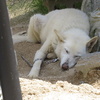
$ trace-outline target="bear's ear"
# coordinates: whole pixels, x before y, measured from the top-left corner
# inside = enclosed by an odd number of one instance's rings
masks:
[[[56,29],[54,31],[57,37],[60,42],[64,42],[64,38],[63,35],[62,35],[59,33],[58,32]]]
[[[94,37],[87,42],[86,47],[86,48],[88,52],[91,52],[94,46],[97,42],[98,40],[98,36],[96,36]]]

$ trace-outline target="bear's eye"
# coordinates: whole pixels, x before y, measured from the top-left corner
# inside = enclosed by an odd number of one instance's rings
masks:
[[[66,53],[69,53],[69,51],[65,49]]]

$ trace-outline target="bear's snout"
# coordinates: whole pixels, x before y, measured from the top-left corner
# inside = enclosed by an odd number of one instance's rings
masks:
[[[62,69],[65,70],[69,70],[69,68],[68,63],[64,63],[62,66]]]

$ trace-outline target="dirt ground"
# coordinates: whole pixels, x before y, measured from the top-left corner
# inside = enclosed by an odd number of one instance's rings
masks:
[[[22,42],[14,45],[14,47],[17,53],[18,63],[18,69],[20,80],[21,88],[22,92],[23,100],[100,100],[100,69],[94,69],[89,72],[86,78],[84,78],[82,73],[80,72],[75,73],[74,76],[71,72],[69,76],[67,72],[68,71],[62,71],[60,67],[59,66],[59,61],[55,63],[53,63],[47,64],[43,63],[40,73],[39,77],[36,79],[31,79],[27,77],[28,74],[30,70],[31,69],[21,57],[21,55],[25,58],[31,63],[33,63],[33,58],[36,51],[37,50],[41,47],[41,44],[35,44],[27,42]],[[27,30],[27,25],[18,25],[13,27],[12,26],[13,33],[16,33],[25,30]]]

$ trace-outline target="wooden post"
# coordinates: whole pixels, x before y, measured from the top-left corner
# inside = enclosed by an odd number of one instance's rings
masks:
[[[3,100],[22,100],[21,92],[19,82],[18,73],[16,67],[16,62],[14,52],[13,46],[11,33],[9,21],[8,15],[7,11],[6,2],[5,0],[0,0],[0,79],[2,90],[3,96]]]

